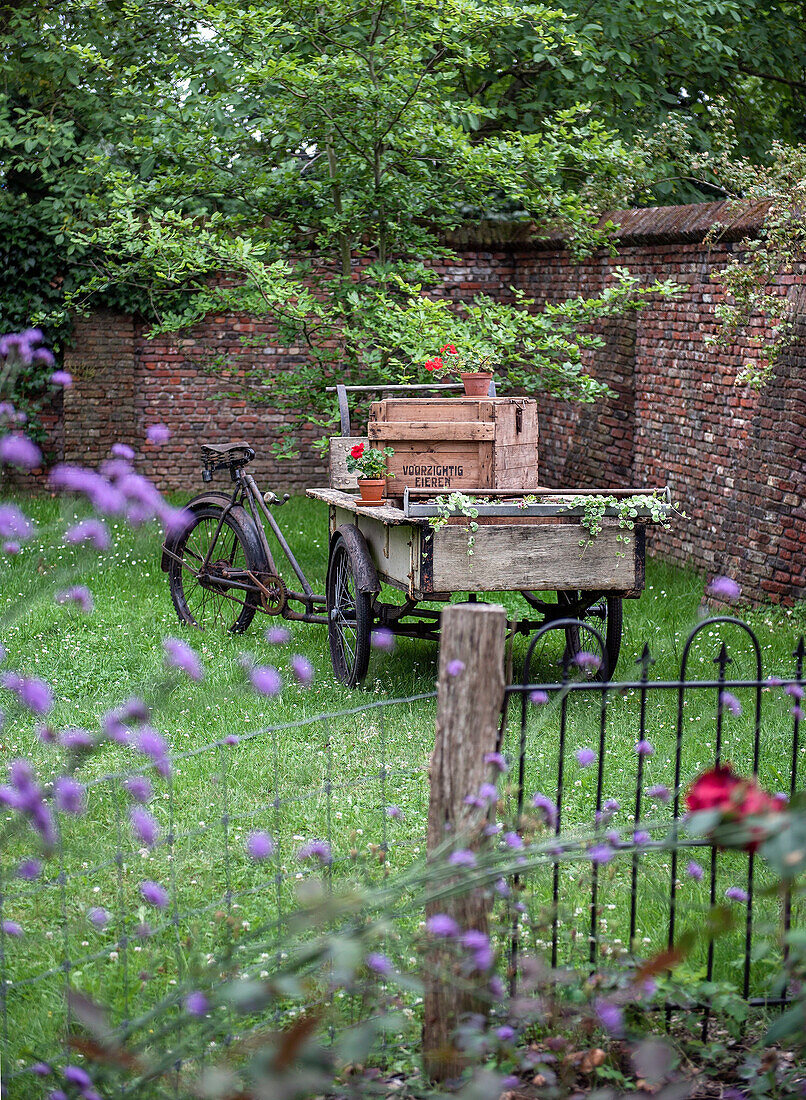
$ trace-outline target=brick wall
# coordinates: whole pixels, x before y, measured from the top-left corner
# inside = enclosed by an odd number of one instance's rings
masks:
[[[668,532],[653,532],[650,551],[709,573],[725,571],[740,579],[751,597],[789,601],[802,596],[806,582],[806,486],[804,476],[806,334],[779,363],[775,380],[758,395],[734,386],[735,373],[766,336],[760,322],[747,344],[724,351],[709,350],[702,338],[715,330],[713,314],[716,290],[710,276],[759,224],[759,210],[747,210],[720,245],[707,247],[702,237],[721,212],[721,204],[622,212],[618,258],[598,254],[576,265],[558,237],[535,244],[467,235],[453,243],[461,252],[460,263],[438,263],[443,292],[456,299],[482,292],[506,296],[513,284],[542,302],[599,292],[619,264],[644,279],[673,278],[682,286],[680,298],[655,300],[642,313],[605,322],[600,329],[606,345],[591,355],[590,369],[614,389],[616,397],[592,406],[547,399],[541,401],[541,480],[550,486],[669,486],[688,514]],[[276,462],[269,449],[282,417],[270,403],[250,407],[221,393],[228,388],[204,365],[220,355],[252,365],[258,356],[266,363],[267,379],[300,361],[302,349],[279,347],[270,325],[245,317],[211,316],[185,335],[148,340],[140,321],[103,313],[79,323],[66,366],[77,378],[65,399],[62,443],[55,431],[52,446],[71,461],[97,462],[115,439],[141,445],[141,469],[164,489],[200,488],[199,442],[247,438],[259,453],[253,467],[257,478],[277,491],[299,491],[327,477],[313,446],[314,429],[303,433],[300,460]],[[170,443],[159,448],[141,444],[148,424],[164,421],[173,433]],[[792,296],[806,283],[803,271],[780,279],[779,292]],[[241,337],[264,336],[264,347],[245,350]]]

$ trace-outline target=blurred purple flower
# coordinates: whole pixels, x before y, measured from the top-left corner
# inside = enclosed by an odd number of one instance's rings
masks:
[[[646,793],[649,798],[656,799],[661,802],[666,803],[670,802],[671,794],[668,787],[662,784],[658,784],[649,787],[646,792]]]
[[[165,664],[167,668],[175,668],[184,673],[193,681],[201,681],[204,675],[201,663],[197,653],[191,646],[182,640],[174,637],[167,637],[162,640],[165,654]]]
[[[489,937],[483,932],[476,930],[469,930],[460,936],[460,942],[462,946],[472,953],[474,966],[476,970],[484,971],[490,969],[494,960],[494,956]]]
[[[391,630],[385,627],[376,627],[371,634],[371,643],[374,647],[386,652],[392,652],[395,647],[395,637]]]
[[[274,851],[274,843],[270,834],[264,831],[253,831],[248,836],[246,842],[246,850],[249,857],[255,861],[261,861],[270,857]]]
[[[10,556],[14,556],[22,552],[20,543],[12,540],[4,541],[2,549],[4,553]]]
[[[516,1033],[512,1027],[508,1025],[503,1025],[496,1030],[496,1036],[501,1040],[507,1042],[514,1038]]]
[[[149,880],[144,880],[140,885],[140,892],[144,900],[148,903],[158,908],[166,908],[169,902],[169,895],[165,888],[155,881]]]
[[[55,597],[55,602],[61,605],[69,602],[75,604],[80,611],[85,614],[91,614],[94,608],[94,602],[92,593],[86,586],[80,585],[56,592]]]
[[[740,887],[729,887],[725,892],[725,897],[731,900],[742,902],[746,902],[750,899],[748,893]]]
[[[144,776],[140,775],[132,776],[125,780],[124,785],[129,794],[135,801],[145,804],[151,799],[153,792],[152,786],[149,780]]]
[[[651,838],[649,833],[644,830],[636,830],[633,835],[633,841],[636,846],[645,846],[650,843]]]
[[[642,739],[635,744],[635,752],[640,756],[652,756],[654,753],[654,748],[648,740]]]
[[[453,918],[446,914],[435,914],[427,919],[426,924],[427,931],[434,936],[447,937],[456,937],[459,933],[459,926]]]
[[[34,677],[27,679],[21,678],[14,691],[20,704],[35,714],[42,715],[49,713],[53,706],[53,694],[48,684],[42,679]]]
[[[791,708],[790,712],[794,718],[798,721],[803,721],[805,714],[804,709],[798,706],[795,706]]]
[[[387,975],[393,972],[392,962],[384,955],[373,951],[366,956],[366,966],[372,971],[381,975]]]
[[[620,1037],[624,1032],[624,1021],[622,1009],[617,1005],[602,999],[598,999],[595,1003],[595,1008],[596,1014],[600,1022],[607,1031],[615,1037]]]
[[[152,815],[140,806],[130,808],[129,817],[133,833],[139,841],[149,847],[154,847],[159,834],[159,825]]]
[[[23,928],[19,923],[13,920],[2,920],[2,931],[7,935],[15,937],[21,937],[23,934]]]
[[[117,457],[131,462],[135,457],[135,451],[128,445],[121,443],[114,443],[111,448],[111,453]]]
[[[614,856],[614,851],[608,844],[598,844],[590,847],[587,851],[587,855],[591,862],[598,864],[609,862]]]
[[[121,720],[125,722],[140,723],[146,722],[150,716],[150,712],[148,707],[144,701],[136,697],[132,697],[127,700],[119,707],[117,712]]]
[[[266,628],[264,636],[266,640],[269,644],[278,645],[287,644],[291,639],[291,634],[286,628],[277,626]]]
[[[804,690],[799,684],[791,684],[786,686],[784,690],[786,694],[800,701],[804,698]]]
[[[38,878],[42,871],[43,865],[41,861],[37,859],[30,859],[21,861],[17,868],[17,876],[26,881],[33,881]]]
[[[601,665],[601,659],[594,654],[586,651],[581,651],[573,656],[573,663],[578,667],[585,671],[597,671]]]
[[[42,454],[39,448],[27,437],[21,434],[16,433],[6,435],[0,438],[0,462],[19,467],[26,470],[30,470],[40,466],[42,459]]]
[[[488,823],[483,828],[483,834],[485,837],[489,837],[497,835],[502,832],[504,827],[502,823]]]
[[[704,871],[701,865],[695,861],[691,860],[687,865],[686,872],[688,876],[699,882],[704,876]]]
[[[291,666],[293,674],[300,684],[306,686],[311,684],[314,678],[314,669],[311,663],[303,655],[294,655],[291,659]]]
[[[87,914],[88,919],[93,925],[99,929],[104,929],[107,925],[109,921],[109,913],[102,907],[91,907]]]
[[[517,832],[508,832],[504,834],[503,840],[510,849],[521,849],[525,846],[523,840]]]
[[[391,804],[385,807],[385,813],[388,818],[402,820],[404,816],[400,807],[394,804]]]
[[[501,878],[495,881],[494,888],[498,895],[504,897],[509,897],[511,893],[511,890],[505,879]]]
[[[513,1074],[509,1074],[502,1078],[500,1085],[503,1090],[510,1090],[517,1089],[521,1082],[519,1077]]]
[[[77,544],[83,542],[88,542],[99,551],[107,550],[111,544],[109,533],[103,521],[94,517],[90,517],[81,521],[67,529],[64,536],[64,542],[69,545]]]
[[[167,426],[162,423],[157,423],[149,426],[146,431],[147,440],[154,445],[159,445],[163,444],[169,440],[171,433]]]
[[[472,867],[476,865],[476,857],[474,853],[468,849],[459,849],[451,853],[447,863],[455,866]]]
[[[479,789],[479,797],[484,800],[490,802],[498,801],[498,792],[496,786],[491,783],[483,783]]]
[[[56,779],[53,788],[55,806],[63,813],[80,816],[86,809],[86,789],[84,785],[70,777],[64,776]]]
[[[49,1064],[42,1062],[37,1062],[31,1068],[32,1072],[37,1076],[42,1077],[50,1075],[53,1071]]]
[[[710,581],[706,588],[706,593],[710,596],[720,600],[729,601],[738,599],[741,593],[741,588],[739,584],[728,577],[724,576],[717,576]]]
[[[63,1068],[63,1075],[66,1081],[82,1090],[92,1088],[92,1081],[89,1075],[83,1068],[76,1066],[69,1065]]]
[[[139,732],[135,743],[138,751],[157,762],[166,758],[168,753],[168,745],[164,738],[152,727],[148,726],[144,726]]]
[[[556,825],[558,817],[558,807],[549,797],[537,791],[532,798],[532,803],[535,808],[543,812],[547,824],[552,827]]]
[[[275,696],[281,691],[282,685],[281,677],[275,668],[271,666],[256,666],[249,671],[249,679],[254,690],[260,694],[268,696]]]
[[[493,997],[499,1000],[503,999],[506,991],[502,979],[497,975],[493,975],[489,981],[489,990]]]
[[[602,807],[605,814],[613,815],[620,810],[620,804],[615,798],[607,798]]]
[[[723,708],[728,710],[733,716],[738,716],[742,714],[742,707],[736,696],[727,691],[721,691],[719,697],[719,702]]]
[[[446,668],[447,675],[451,677],[455,677],[465,670],[465,663],[458,659],[454,659],[449,661]]]
[[[61,1089],[57,1088],[52,1090],[48,1093],[47,1100],[68,1100],[67,1094]]]
[[[235,734],[227,734],[223,739],[224,744],[232,746],[239,744],[240,740],[239,736]]]
[[[588,747],[579,748],[574,754],[579,765],[584,768],[589,767],[596,759],[596,753]]]
[[[76,727],[66,727],[60,734],[58,739],[63,748],[76,752],[90,750],[94,745],[94,740],[91,734],[86,730]]]
[[[3,502],[0,506],[0,538],[15,538],[23,541],[29,538],[33,532],[32,523],[25,515],[17,505]]]
[[[533,690],[529,695],[529,700],[532,704],[539,705],[547,704],[549,700],[549,697],[547,692],[543,690]]]
[[[72,376],[66,371],[62,370],[57,370],[52,373],[50,380],[52,384],[66,388],[70,388],[73,384]]]
[[[315,858],[327,866],[333,862],[331,847],[326,841],[314,839],[307,842],[298,849],[297,858],[301,860],[306,859]]]
[[[490,752],[484,755],[484,763],[492,765],[500,772],[504,773],[508,771],[508,766],[506,761],[502,754],[498,752]]]
[[[209,1007],[209,1003],[208,999],[202,991],[193,991],[186,996],[184,1004],[187,1012],[190,1016],[199,1018],[207,1014]]]

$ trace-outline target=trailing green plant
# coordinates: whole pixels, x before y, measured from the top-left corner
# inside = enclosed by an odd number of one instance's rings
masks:
[[[461,528],[468,533],[467,552],[470,557],[474,554],[475,534],[479,526],[476,521],[478,514],[477,502],[475,498],[460,491],[454,491],[448,494],[436,496],[433,501],[438,514],[429,518],[429,524],[433,531],[437,531],[447,526],[450,519],[459,516],[464,516],[469,522]]]
[[[685,515],[656,494],[637,494],[627,497],[604,494],[582,494],[563,499],[563,508],[569,512],[582,511],[578,521],[588,534],[587,539],[580,540],[579,546],[586,550],[603,530],[603,520],[608,513],[617,519],[620,531],[633,531],[637,522],[650,521],[666,529],[670,528],[670,512],[674,511],[681,515]],[[616,540],[626,547],[632,541],[629,535],[619,533]],[[617,556],[624,556],[622,551]]]

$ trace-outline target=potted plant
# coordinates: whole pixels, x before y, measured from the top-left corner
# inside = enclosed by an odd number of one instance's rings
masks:
[[[376,505],[384,503],[384,493],[386,482],[387,459],[395,452],[390,446],[379,449],[367,448],[363,442],[359,442],[351,449],[346,461],[348,472],[356,474],[362,503]]]
[[[440,348],[440,355],[429,359],[424,365],[425,369],[441,377],[453,375],[458,376],[464,385],[465,395],[471,397],[484,397],[488,395],[493,372],[491,363],[492,355],[477,350],[459,352],[454,344],[450,343]]]

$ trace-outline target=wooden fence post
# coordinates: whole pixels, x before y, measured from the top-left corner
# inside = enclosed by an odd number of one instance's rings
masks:
[[[442,613],[435,747],[431,758],[428,827],[428,856],[453,836],[461,836],[460,846],[472,848],[477,842],[485,814],[465,803],[466,796],[477,793],[481,785],[491,777],[491,767],[483,761],[486,754],[495,750],[505,686],[504,672],[507,613],[502,606],[479,603],[447,606]],[[423,1043],[424,1069],[435,1082],[460,1076],[463,1065],[462,1053],[454,1045],[454,1033],[461,1018],[482,1008],[465,982],[451,980],[450,973],[454,956],[436,945],[426,961],[427,986],[424,1007]],[[488,931],[489,899],[477,889],[427,907],[427,916],[439,912],[449,914],[463,930]]]

